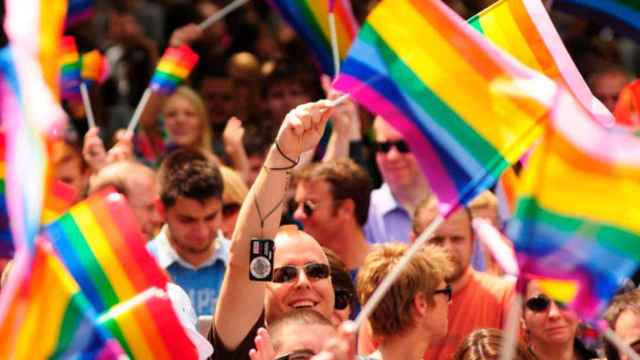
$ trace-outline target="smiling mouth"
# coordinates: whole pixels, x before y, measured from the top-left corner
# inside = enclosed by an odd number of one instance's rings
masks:
[[[311,308],[317,305],[319,303],[309,300],[297,300],[299,301],[295,301],[289,304],[289,306],[294,308],[296,309]]]

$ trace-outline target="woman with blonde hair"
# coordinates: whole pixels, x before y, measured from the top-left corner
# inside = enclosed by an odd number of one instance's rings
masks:
[[[491,328],[483,328],[475,331],[468,335],[456,352],[453,359],[456,360],[496,360],[500,359],[503,339],[504,340],[502,331]],[[518,360],[533,360],[533,358],[527,351],[525,346],[518,341],[515,345],[515,351],[513,359]]]

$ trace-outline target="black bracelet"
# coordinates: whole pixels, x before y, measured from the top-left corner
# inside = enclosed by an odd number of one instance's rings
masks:
[[[286,155],[284,153],[280,148],[277,141],[274,141],[275,146],[277,150],[280,154],[282,156],[293,164],[294,165],[288,168],[279,169],[277,168],[272,168],[272,170],[281,170],[290,169],[296,166],[299,162],[299,158],[300,159],[298,156],[298,160],[294,160],[290,158]]]
[[[285,167],[269,167],[265,165],[263,166],[266,170],[273,171],[283,171],[290,170],[296,167],[298,165],[296,164],[292,164],[292,165]]]

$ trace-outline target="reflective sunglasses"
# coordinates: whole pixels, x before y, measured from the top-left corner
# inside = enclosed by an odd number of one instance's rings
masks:
[[[228,216],[232,215],[236,213],[240,210],[240,204],[234,203],[227,203],[229,204],[224,204],[222,208],[222,215],[224,216]]]
[[[304,349],[302,350],[297,350],[292,352],[275,358],[274,360],[306,360],[310,359],[317,354],[314,353],[314,352],[308,349]]]
[[[547,310],[550,306],[552,300],[547,296],[543,294],[540,294],[536,296],[528,299],[525,304],[528,309],[534,312],[543,312]],[[561,309],[565,309],[566,305],[560,302],[555,301],[556,305]]]
[[[350,291],[342,289],[336,289],[335,292],[335,301],[334,308],[337,310],[343,310],[347,308],[351,303],[353,296],[353,295]]]
[[[375,146],[376,151],[382,153],[388,153],[392,147],[396,148],[398,152],[402,153],[406,153],[410,152],[408,145],[404,140],[399,140],[395,141],[377,142],[376,141]]]
[[[297,279],[299,275],[299,267],[288,265],[274,269],[273,274],[272,282],[279,283],[291,282]],[[302,268],[306,276],[307,277],[312,280],[319,280],[328,278],[330,274],[330,269],[329,265],[320,263],[310,263],[303,266]]]
[[[452,289],[450,284],[447,284],[445,288],[440,289],[436,289],[433,293],[434,296],[438,294],[442,294],[446,295],[447,299],[448,302],[450,303],[452,299]]]

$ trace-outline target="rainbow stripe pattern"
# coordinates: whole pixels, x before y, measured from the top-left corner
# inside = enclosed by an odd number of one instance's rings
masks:
[[[106,189],[73,206],[65,215],[44,229],[43,236],[49,240],[97,313],[104,313],[150,288],[164,289],[168,279],[144,247],[145,242],[133,215],[123,196]],[[109,326],[111,332],[119,341],[128,354],[135,358],[194,358],[195,349],[181,327],[175,313],[169,312],[158,318],[156,309],[149,308],[134,312],[135,316],[126,316],[123,321],[117,321]]]
[[[554,0],[554,9],[558,9],[563,11],[577,14],[598,22],[605,26],[610,26],[623,34],[634,38],[640,41],[640,2],[633,0]]]
[[[627,132],[607,131],[592,120],[587,112],[569,94],[562,94],[552,115],[552,122],[524,171],[517,208],[508,230],[515,244],[522,273],[531,274],[545,279],[544,289],[551,297],[571,304],[584,319],[596,320],[624,279],[635,271],[640,263],[640,212],[637,205],[640,200],[640,140]]]
[[[81,56],[81,79],[91,85],[95,83],[101,84],[109,77],[110,71],[107,59],[97,50],[93,50],[86,53]]]
[[[74,188],[67,184],[57,179],[52,179],[47,192],[45,194],[42,215],[42,223],[46,225],[52,222],[58,218],[64,213],[76,202],[78,194]]]
[[[508,53],[525,65],[564,85],[580,102],[585,108],[590,109],[600,123],[607,125],[614,125],[614,118],[610,113],[592,93],[571,58],[541,1],[537,0],[500,0],[467,21],[495,45]]]
[[[190,47],[183,45],[179,47],[171,47],[166,49],[158,64],[151,80],[150,88],[154,91],[167,95],[173,93],[184,79],[186,79],[198,61],[199,57]]]
[[[81,65],[76,43],[75,38],[71,36],[66,36],[62,38],[61,45],[61,95],[62,99],[80,99],[80,90],[79,85],[81,81]]]
[[[541,133],[540,121],[547,117],[549,97],[556,92],[556,85],[543,76],[520,65],[507,55],[494,47],[443,4],[438,1],[406,0],[384,0],[372,11],[353,45],[334,86],[389,122],[405,137],[440,201],[442,213],[446,215],[461,203],[467,203],[480,192],[495,184],[500,174],[524,153]]]
[[[304,39],[311,49],[323,72],[331,76],[335,75],[331,46],[330,32],[328,18],[331,6],[336,19],[336,32],[339,48],[340,59],[344,59],[358,31],[358,24],[353,14],[350,0],[270,0],[269,2],[292,28]]]
[[[0,192],[1,190],[0,199],[0,257],[12,258],[14,254],[14,249],[9,220],[9,216],[6,199],[5,172],[5,166],[6,168],[5,160],[6,146],[4,133],[0,133]]]
[[[118,342],[111,338],[106,328],[96,326],[97,316],[75,282],[50,247],[43,243],[38,243],[35,248],[32,263],[23,257],[18,257],[12,269],[12,279],[17,284],[17,288],[3,288],[3,296],[9,305],[7,315],[0,323],[0,348],[4,357],[19,359],[25,358],[34,359],[65,358],[94,359],[112,359],[117,358],[124,353]]]

